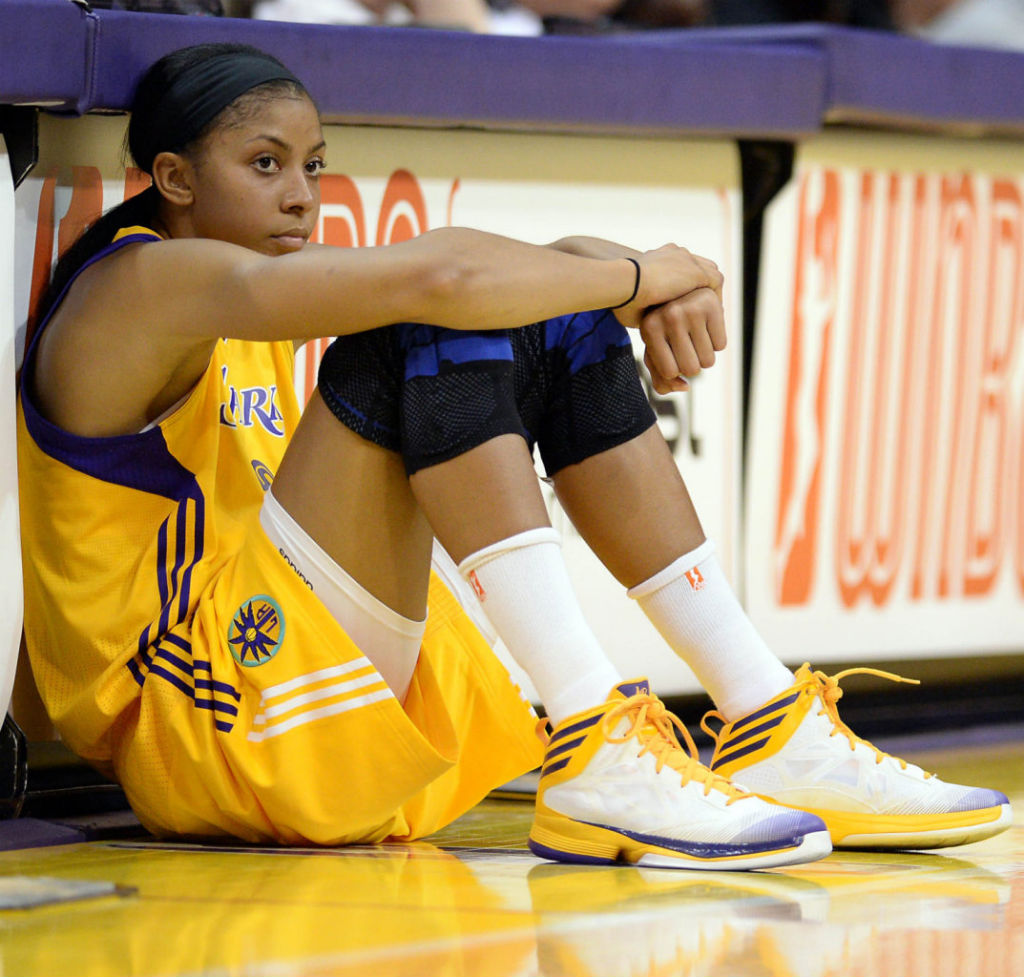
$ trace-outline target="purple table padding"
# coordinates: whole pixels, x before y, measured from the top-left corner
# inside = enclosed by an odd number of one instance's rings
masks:
[[[660,32],[649,37],[648,44],[657,40],[667,44],[724,44],[790,51],[815,51],[825,59],[827,70],[825,99],[827,107],[823,121],[880,122],[906,127],[1024,133],[1024,53],[1009,51],[939,44],[897,34],[818,24],[690,30],[682,38],[678,32]]]
[[[824,110],[824,64],[816,51],[737,50],[720,43],[699,46],[645,45],[640,38],[518,38],[391,28],[333,27],[105,12],[99,12],[95,53],[95,87],[89,96],[90,108],[126,108],[135,80],[148,64],[166,51],[203,40],[232,40],[254,44],[276,54],[304,80],[328,121],[336,121],[539,129],[551,128],[625,132],[710,132],[728,134],[793,134],[817,130]]]
[[[0,0],[0,104],[33,103],[56,104],[74,109],[86,91],[86,80],[89,62],[90,36],[88,17],[82,9],[67,0]]]
[[[252,43],[276,54],[305,80],[329,121],[599,132],[791,137],[814,132],[830,121],[973,132],[1024,133],[1024,54],[945,46],[885,33],[818,25],[694,30],[593,38],[507,38],[428,30],[322,26],[95,11],[87,14],[68,0],[0,0],[0,103],[49,102],[74,112],[127,108],[134,83],[148,64],[168,50],[201,41],[230,40]]]

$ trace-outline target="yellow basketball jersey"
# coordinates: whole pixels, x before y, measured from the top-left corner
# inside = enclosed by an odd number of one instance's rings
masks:
[[[154,652],[161,637],[189,618],[217,571],[241,546],[300,414],[293,386],[294,344],[257,342],[219,340],[206,370],[185,401],[156,426],[137,434],[99,438],[77,437],[51,424],[36,410],[28,384],[23,385],[18,414],[18,454],[25,579],[25,627],[35,675],[51,717],[75,751],[103,767],[111,759],[106,733],[138,692],[145,671],[172,683],[181,679],[159,657],[174,654],[174,648]],[[93,261],[127,245],[160,238],[153,231],[130,227]]]
[[[121,783],[142,824],[159,835],[231,835],[252,841],[328,844],[422,837],[456,818],[492,789],[540,762],[534,712],[454,597],[436,576],[431,580],[427,625],[409,692],[400,704],[375,668],[262,532],[258,512],[299,416],[292,378],[294,359],[292,343],[219,341],[207,369],[184,402],[151,429],[120,437],[78,438],[46,421],[23,385],[18,420],[26,637],[36,683],[51,717],[72,749]],[[152,231],[132,227],[93,261],[131,243],[160,240]]]

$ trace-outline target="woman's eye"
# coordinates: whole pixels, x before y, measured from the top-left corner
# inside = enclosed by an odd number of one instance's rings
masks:
[[[307,162],[306,165],[307,172],[312,176],[318,176],[324,169],[326,165],[324,160],[317,158]]]
[[[276,170],[277,166],[277,161],[270,155],[258,157],[253,164],[259,171],[270,172]]]

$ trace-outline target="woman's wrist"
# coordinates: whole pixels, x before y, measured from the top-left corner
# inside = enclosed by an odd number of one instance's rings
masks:
[[[632,303],[636,298],[639,293],[641,281],[641,267],[639,263],[636,259],[629,257],[625,257],[619,260],[622,260],[630,263],[634,272],[634,276],[632,292],[626,300],[612,307],[612,310],[620,309]]]

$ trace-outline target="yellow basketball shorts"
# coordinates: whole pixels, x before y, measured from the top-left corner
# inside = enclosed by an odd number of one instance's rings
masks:
[[[443,583],[432,575],[425,636],[406,702],[400,704],[367,658],[257,529],[240,552],[205,588],[192,621],[171,631],[139,671],[147,669],[140,693],[113,729],[113,769],[137,815],[148,829],[161,836],[234,836],[250,842],[329,845],[417,839],[442,827],[473,806],[491,790],[541,763],[535,715],[504,667]]]

